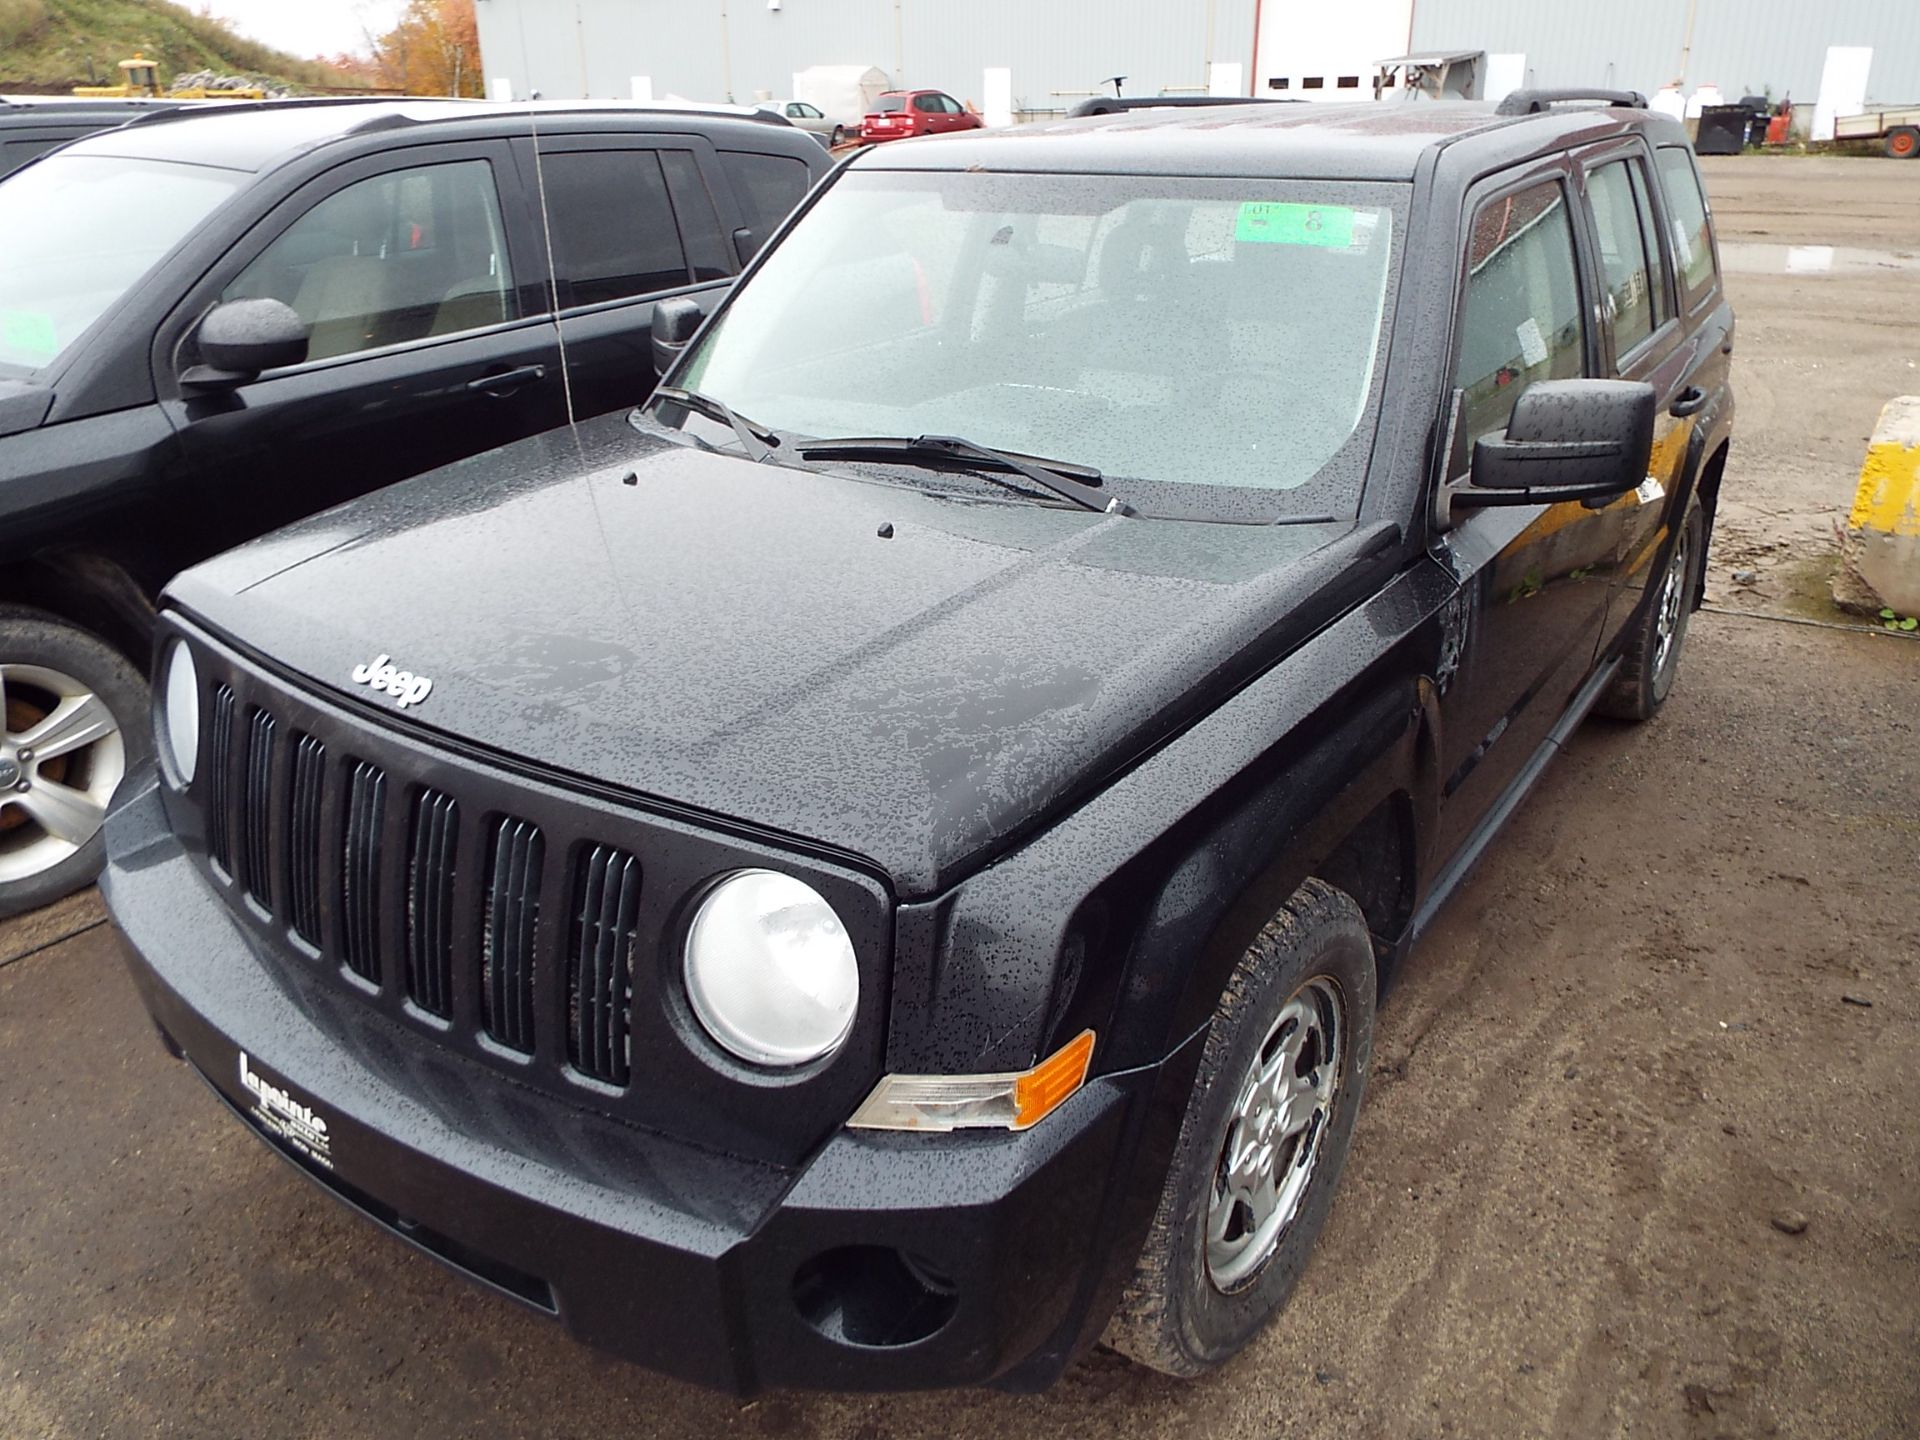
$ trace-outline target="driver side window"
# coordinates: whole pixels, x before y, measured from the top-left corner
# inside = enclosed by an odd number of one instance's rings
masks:
[[[221,299],[274,298],[290,305],[310,328],[310,361],[497,324],[519,317],[492,169],[486,160],[469,160],[390,172],[353,183],[319,201],[264,249],[226,288]]]
[[[1467,284],[1460,322],[1455,385],[1465,392],[1460,438],[1469,454],[1474,439],[1505,427],[1519,393],[1535,381],[1581,377],[1586,373],[1585,330],[1566,193],[1560,182],[1550,181],[1489,201],[1477,212],[1470,231]]]

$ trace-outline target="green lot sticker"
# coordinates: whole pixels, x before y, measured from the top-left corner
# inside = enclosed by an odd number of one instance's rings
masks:
[[[50,359],[57,354],[59,349],[51,316],[41,313],[0,309],[0,344],[19,352],[43,355]]]
[[[1347,248],[1353,245],[1355,212],[1349,207],[1280,202],[1243,202],[1239,208],[1235,234],[1236,242],[1247,242]]]

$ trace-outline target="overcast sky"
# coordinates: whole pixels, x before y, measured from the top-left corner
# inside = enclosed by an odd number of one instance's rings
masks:
[[[380,34],[391,27],[405,0],[188,0],[195,10],[203,6],[245,35],[304,58],[350,51],[364,52],[366,33]]]

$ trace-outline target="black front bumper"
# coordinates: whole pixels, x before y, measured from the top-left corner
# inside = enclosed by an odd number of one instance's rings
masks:
[[[166,1040],[252,1129],[305,1174],[407,1242],[516,1300],[556,1315],[579,1340],[652,1368],[717,1388],[748,1394],[764,1387],[894,1389],[976,1384],[1042,1389],[1096,1337],[1130,1268],[1159,1186],[1167,1114],[1196,1044],[1162,1065],[1095,1080],[1032,1132],[941,1135],[840,1131],[798,1169],[737,1159],[562,1105],[371,1015],[340,1016],[283,981],[169,832],[151,780],[113,815],[104,889],[141,995]]]

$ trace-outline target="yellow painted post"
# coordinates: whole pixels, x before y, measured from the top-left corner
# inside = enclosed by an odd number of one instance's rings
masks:
[[[1883,410],[1870,442],[1847,527],[1860,574],[1885,604],[1903,615],[1920,615],[1920,395],[1895,398]]]

